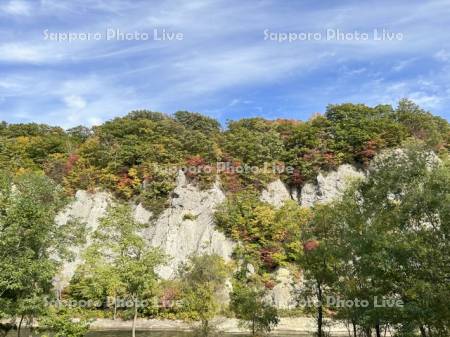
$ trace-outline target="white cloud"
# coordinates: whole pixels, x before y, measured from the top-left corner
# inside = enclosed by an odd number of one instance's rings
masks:
[[[69,96],[65,96],[63,99],[66,105],[69,109],[74,109],[79,110],[83,109],[87,106],[87,102],[80,96],[75,95],[71,95]]]
[[[433,94],[429,94],[425,92],[412,92],[408,97],[414,101],[417,104],[428,109],[434,109],[438,107],[442,102],[442,97]]]
[[[1,6],[1,10],[5,13],[11,15],[26,16],[31,15],[32,11],[32,7],[31,6],[27,1],[21,0],[12,0]]]
[[[415,58],[411,58],[411,59],[402,60],[398,62],[393,66],[392,70],[396,72],[397,72],[401,71],[409,66],[414,63],[416,59]]]
[[[15,86],[13,91],[12,88],[4,89],[0,85],[0,97],[5,96],[6,100],[1,104],[9,103],[8,109],[0,109],[0,120],[10,120],[12,116],[25,122],[40,122],[67,128],[82,124],[88,126],[93,125],[118,115],[122,115],[134,109],[138,106],[149,107],[138,99],[133,89],[115,80],[111,77],[91,75],[80,75],[75,79],[69,80],[57,72],[37,71],[26,75],[9,75],[1,79],[1,83],[9,87]],[[41,114],[32,114],[36,105],[46,112]],[[1,115],[3,110],[5,115]]]
[[[17,82],[13,80],[7,79],[5,80],[0,80],[0,89],[11,91],[19,89],[22,87],[22,86]]]
[[[450,61],[450,52],[446,50],[443,49],[434,54],[435,59],[440,60],[438,61],[446,62]]]
[[[94,126],[95,126],[99,125],[103,123],[103,120],[101,118],[93,116],[94,117],[89,117],[87,120],[89,125]]]
[[[19,43],[7,43],[0,45],[0,61],[12,62],[17,63],[37,63],[46,62],[52,59],[59,59],[60,55],[54,52],[43,47],[29,44]]]
[[[234,99],[229,103],[229,107],[231,107],[236,105],[241,102],[239,101],[241,100],[234,98],[236,99]]]
[[[249,4],[232,0],[200,0],[151,3],[145,1],[97,0],[64,1],[56,0],[10,1],[0,0],[0,3],[20,3],[31,6],[35,27],[44,22],[55,32],[67,30],[95,32],[104,31],[105,25],[125,30],[152,32],[154,27],[163,27],[171,31],[184,33],[185,40],[178,42],[156,42],[135,43],[86,41],[69,44],[43,41],[41,28],[25,31],[31,26],[13,27],[0,44],[0,61],[19,63],[18,72],[22,72],[20,63],[33,64],[22,71],[27,77],[26,85],[16,86],[2,77],[0,84],[0,95],[13,96],[21,102],[19,108],[30,111],[44,99],[54,108],[56,102],[62,106],[51,113],[56,124],[94,123],[93,118],[106,119],[139,106],[171,112],[181,107],[189,109],[203,105],[205,112],[219,106],[236,108],[244,103],[243,98],[253,98],[251,93],[247,95],[246,88],[261,88],[293,81],[301,87],[317,69],[324,69],[311,87],[315,86],[322,91],[324,106],[331,100],[336,91],[326,89],[334,83],[342,96],[355,92],[351,100],[377,103],[413,93],[416,98],[427,104],[439,104],[433,96],[440,97],[444,90],[420,82],[421,77],[411,74],[414,78],[401,79],[397,73],[394,82],[382,78],[392,78],[386,74],[420,66],[415,60],[432,57],[435,51],[445,47],[434,55],[437,60],[449,62],[450,57],[447,34],[449,7],[445,1],[432,1],[411,6],[402,0],[392,5],[387,13],[384,4],[376,8],[367,3],[339,2],[317,8],[309,4],[295,4],[295,10],[287,10],[272,0],[264,0]],[[371,32],[375,28],[391,27],[392,31],[404,33],[406,39],[400,42],[326,41],[281,44],[264,41],[263,30],[267,28],[274,32],[322,31],[327,28],[337,28],[351,33],[356,27],[361,31]],[[16,36],[14,30],[23,30],[28,41],[8,41],[8,36]],[[444,79],[439,80],[423,71],[424,80],[430,79],[444,88]],[[289,94],[299,96],[296,85],[292,85]],[[360,78],[366,78],[371,85],[357,84]],[[330,69],[339,69],[339,74],[330,75]],[[319,77],[328,73],[331,77],[325,80]],[[62,24],[69,16],[75,19]],[[426,23],[432,17],[436,24]],[[88,70],[93,76],[83,73]],[[38,68],[43,72],[32,72]]]

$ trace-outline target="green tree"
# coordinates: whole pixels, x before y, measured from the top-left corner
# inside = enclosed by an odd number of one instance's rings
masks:
[[[200,320],[200,327],[198,331],[201,337],[206,337],[215,329],[211,324],[211,320],[218,314],[220,309],[219,294],[225,290],[225,282],[230,272],[229,268],[220,256],[214,254],[212,255],[192,256],[186,264],[180,269],[180,276],[184,284],[184,296],[183,301],[185,309]]]
[[[63,311],[58,312],[54,311],[50,311],[43,317],[39,321],[39,331],[45,332],[50,331],[52,332],[51,337],[84,337],[89,330],[90,322],[84,318],[78,319],[74,319],[71,314]],[[48,335],[44,333],[43,337],[48,337]]]
[[[329,170],[334,168],[341,163],[344,158],[342,154],[337,154],[334,149],[334,138],[331,131],[331,122],[323,116],[318,115],[303,123],[299,123],[294,126],[289,134],[284,140],[286,151],[283,158],[287,165],[295,168],[294,174],[286,176],[288,183],[292,186],[301,187],[304,183],[313,179],[317,176],[319,170]]]
[[[299,263],[303,270],[304,284],[301,294],[302,297],[307,299],[306,303],[316,303],[304,309],[308,312],[312,312],[315,316],[317,324],[317,337],[321,337],[325,336],[324,328],[326,324],[325,320],[326,300],[332,293],[332,287],[337,278],[336,269],[337,265],[340,261],[331,242],[340,235],[335,231],[336,227],[330,226],[328,220],[324,219],[323,214],[327,217],[329,213],[323,212],[316,212],[309,226],[305,228],[302,234],[304,239],[303,251],[297,257]]]
[[[91,129],[81,125],[74,127],[67,130],[66,133],[73,139],[78,143],[84,142],[86,140],[92,135],[92,131]]]
[[[155,269],[165,262],[165,256],[157,249],[149,248],[149,244],[139,233],[144,227],[133,219],[129,205],[117,205],[110,208],[106,217],[101,219],[98,229],[94,235],[95,241],[100,246],[99,253],[104,259],[110,262],[118,276],[119,280],[124,292],[133,302],[133,315],[132,336],[135,337],[136,325],[140,303],[146,298],[150,298],[153,296],[158,284],[158,276]]]
[[[187,128],[190,129],[202,132],[209,136],[218,134],[220,131],[220,123],[216,120],[212,118],[202,115],[198,113],[194,113],[186,111],[177,111],[174,115],[176,121],[177,121]]]
[[[310,215],[308,210],[301,207],[294,201],[288,201],[278,209],[267,203],[260,201],[259,195],[256,191],[248,189],[229,197],[217,210],[215,214],[217,225],[229,238],[242,243],[236,247],[235,254],[237,258],[243,258],[262,271],[269,272],[292,260],[301,247],[299,245],[302,226],[308,221]]]
[[[447,121],[422,109],[416,104],[410,100],[406,99],[401,99],[395,111],[395,119],[405,127],[410,137],[424,141],[429,146],[437,150],[448,148],[450,139],[450,127]]]
[[[271,331],[279,322],[277,309],[266,302],[264,298],[265,292],[249,285],[240,285],[236,283],[233,288],[233,292],[231,294],[231,298],[230,309],[237,315],[235,316],[241,320],[240,324],[250,330],[253,336],[261,336]]]
[[[81,225],[71,222],[63,226],[56,224],[55,219],[57,214],[65,204],[65,199],[61,189],[47,177],[37,174],[14,177],[5,172],[0,175],[0,271],[0,300],[1,314],[12,317],[19,317],[22,324],[25,318],[29,320],[45,312],[45,297],[52,297],[52,279],[57,272],[62,260],[71,257],[69,247],[75,243],[79,243],[84,234]],[[18,331],[20,336],[20,323]]]
[[[329,250],[336,261],[330,271],[332,278],[329,287],[335,294],[348,299],[358,298],[369,301],[368,307],[355,309],[341,308],[330,308],[337,312],[337,318],[345,319],[352,323],[356,334],[356,327],[368,337],[373,329],[380,336],[387,325],[395,326],[398,336],[413,336],[420,332],[423,337],[448,335],[449,325],[449,308],[442,299],[449,296],[448,280],[450,273],[448,257],[449,214],[450,180],[448,163],[439,163],[433,155],[422,148],[409,148],[402,151],[394,151],[381,156],[376,160],[367,179],[348,191],[342,200],[316,211],[316,216],[326,221],[316,221],[315,225],[322,223],[334,232],[325,236],[319,247]],[[401,300],[403,305],[375,307],[375,298],[393,301]]]
[[[117,319],[117,304],[119,297],[125,295],[124,285],[117,270],[116,271],[115,265],[106,260],[101,253],[102,245],[94,242],[86,251],[83,255],[83,263],[78,266],[70,282],[68,292],[71,297],[78,300],[87,300],[97,304],[103,308],[113,303],[113,319]]]
[[[370,145],[378,152],[381,148],[398,146],[405,137],[404,127],[396,122],[394,112],[391,106],[385,105],[379,105],[372,108],[362,104],[353,104],[347,103],[338,105],[328,105],[325,117],[331,122],[330,129],[333,139],[332,150],[343,156],[347,162],[356,161],[361,162],[365,161],[365,153]],[[376,153],[370,153],[368,159],[371,159]]]
[[[228,129],[225,133],[225,137],[223,146],[225,151],[233,158],[251,166],[261,166],[265,163],[271,163],[281,159],[284,149],[282,141],[279,134],[273,126],[265,120],[261,118],[253,118],[249,119],[244,119],[237,121],[231,121],[228,125]]]

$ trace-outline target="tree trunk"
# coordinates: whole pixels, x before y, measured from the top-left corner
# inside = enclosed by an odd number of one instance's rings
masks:
[[[209,320],[207,319],[202,319],[201,322],[201,336],[206,337],[209,335]]]
[[[355,322],[352,321],[353,332],[353,336],[356,337],[357,337],[357,330]]]
[[[24,315],[22,315],[18,326],[17,335],[19,337],[21,337],[21,329],[24,317]]]
[[[318,309],[317,323],[318,333],[318,337],[323,337],[323,333],[322,329],[323,323],[323,305],[322,300],[323,300],[321,284],[320,282],[317,282],[318,290],[317,295],[319,304]]]
[[[117,316],[117,296],[115,296],[114,299],[114,307],[113,320],[116,320]]]
[[[135,337],[136,335],[136,329],[137,313],[138,313],[137,306],[137,301],[135,298],[134,303],[134,314],[132,328],[132,337]]]
[[[375,326],[376,333],[376,337],[381,337],[381,332],[380,323],[378,322]]]
[[[421,335],[423,337],[427,337],[427,335],[425,327],[422,325],[420,325],[420,329]]]

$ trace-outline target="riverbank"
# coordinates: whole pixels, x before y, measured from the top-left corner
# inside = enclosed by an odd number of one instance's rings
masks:
[[[307,317],[282,317],[277,327],[273,330],[273,334],[280,334],[287,335],[291,334],[300,335],[312,335],[316,330],[316,323],[315,319]],[[142,319],[138,319],[136,326],[138,330],[145,331],[188,331],[192,330],[192,325],[181,320]],[[93,331],[120,331],[131,330],[132,324],[132,320],[126,321],[121,320],[103,319],[95,319],[89,328]],[[213,320],[213,324],[217,325],[217,329],[225,333],[236,334],[241,334],[248,333],[248,331],[240,327],[238,319],[220,317]],[[348,336],[349,332],[347,328],[343,323],[339,324],[334,322],[330,322],[330,326],[324,330],[330,332],[332,336]],[[0,320],[0,323],[7,323],[7,321]]]
[[[280,318],[280,322],[273,332],[276,334],[302,334],[309,335],[316,331],[316,323],[313,318],[303,317],[288,318]],[[192,329],[192,325],[180,320],[137,319],[137,329],[145,331],[163,331],[168,330],[188,331]],[[98,319],[90,325],[92,330],[130,330],[132,322],[128,321],[104,319]],[[237,319],[223,318],[216,318],[214,322],[219,330],[228,333],[245,333],[249,331],[240,328]],[[348,336],[348,329],[342,324],[333,323],[328,330],[334,336]]]

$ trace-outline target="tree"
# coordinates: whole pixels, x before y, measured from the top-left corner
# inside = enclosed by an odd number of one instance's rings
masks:
[[[91,129],[81,125],[71,128],[66,131],[68,135],[72,138],[78,143],[84,142],[86,140],[92,135],[92,131]]]
[[[311,307],[305,308],[310,312],[312,311],[316,316],[317,328],[317,337],[321,337],[325,336],[324,328],[325,324],[325,317],[326,299],[331,292],[332,286],[336,279],[336,266],[339,262],[334,250],[331,241],[339,237],[335,231],[335,227],[329,225],[330,218],[327,217],[329,213],[316,211],[308,227],[304,229],[302,234],[304,242],[303,251],[297,256],[299,264],[303,268],[304,284],[301,295],[309,299],[315,300],[315,305]],[[312,303],[309,300],[305,303]]]
[[[120,204],[109,208],[107,217],[101,219],[98,229],[94,235],[95,241],[99,248],[99,254],[112,265],[123,287],[124,293],[133,301],[133,315],[132,336],[135,337],[136,323],[139,307],[145,297],[149,297],[153,296],[159,278],[155,270],[159,266],[165,262],[165,256],[157,249],[149,248],[149,245],[139,232],[144,227],[134,220],[129,206]]]
[[[345,157],[345,161],[360,160],[359,155],[365,148],[369,142],[376,143],[379,149],[390,147],[398,146],[405,137],[405,130],[400,124],[396,122],[394,112],[391,106],[385,105],[379,105],[372,108],[362,104],[355,104],[348,103],[337,105],[328,105],[325,116],[331,123],[330,129],[333,139],[332,150]]]
[[[292,261],[295,254],[301,248],[299,244],[302,227],[308,220],[310,215],[308,210],[301,207],[294,201],[288,201],[278,209],[271,205],[261,201],[257,192],[251,189],[247,189],[228,198],[223,204],[219,206],[215,214],[217,225],[228,236],[233,240],[242,242],[237,247],[235,253],[238,258],[243,258],[262,271],[270,272],[289,261]]]
[[[39,330],[44,332],[48,331],[52,331],[52,337],[84,337],[89,329],[90,322],[82,318],[80,319],[75,319],[68,313],[63,311],[59,312],[53,311],[49,311],[39,322]],[[44,334],[43,337],[48,337],[48,335]]]
[[[280,160],[284,149],[282,141],[279,134],[274,127],[267,121],[261,118],[252,118],[229,122],[228,129],[225,133],[225,137],[223,146],[225,151],[233,158],[251,166],[261,166],[265,163],[271,163]]]
[[[340,201],[315,209],[314,229],[326,226],[328,234],[322,236],[318,249],[313,250],[315,257],[329,251],[327,260],[332,268],[324,268],[331,277],[328,286],[333,295],[349,299],[367,300],[368,305],[360,308],[331,307],[337,318],[349,320],[354,327],[354,336],[358,328],[368,337],[374,329],[378,337],[382,335],[382,330],[389,325],[394,326],[399,336],[415,336],[419,331],[422,337],[449,335],[449,309],[442,299],[449,297],[448,281],[450,276],[448,256],[449,215],[450,179],[448,162],[440,163],[433,154],[421,148],[410,147],[400,151],[391,151],[380,156],[375,161],[367,178],[349,190]],[[391,305],[380,307],[375,305],[376,299],[390,301]]]
[[[334,138],[331,131],[332,122],[320,115],[312,117],[309,121],[295,125],[289,135],[284,141],[286,151],[283,158],[286,164],[295,168],[295,174],[287,175],[288,183],[292,186],[301,187],[305,182],[315,178],[320,170],[327,170],[332,169],[341,163],[343,155],[338,155],[334,149]]]
[[[52,279],[57,272],[62,260],[72,257],[68,249],[73,243],[79,243],[84,234],[82,225],[71,222],[63,226],[56,224],[55,219],[56,215],[65,203],[65,199],[61,189],[47,177],[35,173],[14,177],[4,171],[0,176],[0,271],[0,300],[1,314],[12,317],[20,317],[18,335],[20,335],[21,325],[25,318],[31,320],[45,311],[45,298],[52,296]]]
[[[277,311],[277,309],[266,302],[264,298],[265,292],[249,285],[244,285],[234,284],[233,291],[231,294],[231,300],[230,307],[231,309],[241,321],[241,325],[250,329],[252,336],[261,336],[271,331],[279,322]]]
[[[410,137],[424,141],[428,146],[436,150],[448,149],[450,138],[450,127],[447,121],[422,109],[412,101],[407,99],[401,99],[395,111],[395,119],[404,126]]]
[[[214,329],[210,322],[220,310],[218,296],[220,292],[225,290],[225,283],[230,271],[228,267],[220,256],[214,254],[212,255],[192,256],[186,264],[180,269],[180,276],[184,283],[184,305],[186,310],[194,314],[200,321],[200,327],[199,332],[200,336],[205,337],[209,335]]]
[[[196,130],[206,134],[210,136],[218,134],[220,131],[220,123],[216,120],[212,118],[202,115],[198,113],[194,113],[186,111],[177,111],[174,115],[176,121],[177,121],[189,129]]]
[[[119,297],[125,294],[124,285],[119,274],[114,265],[106,260],[101,253],[102,245],[94,242],[86,251],[83,255],[83,263],[78,266],[70,282],[68,292],[71,297],[78,300],[86,300],[96,304],[104,308],[110,305],[112,298],[113,310],[113,319],[115,320],[117,316],[117,306]]]

